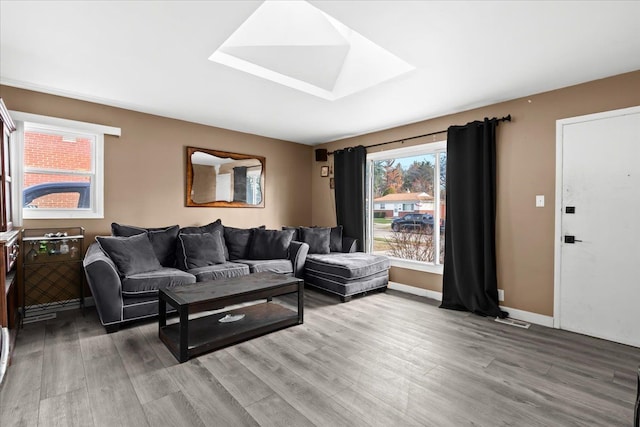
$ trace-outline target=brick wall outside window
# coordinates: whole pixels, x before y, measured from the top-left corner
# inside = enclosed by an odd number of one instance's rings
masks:
[[[91,172],[92,166],[92,139],[79,137],[73,142],[63,141],[63,135],[26,131],[24,135],[24,168],[34,168],[53,169],[63,171],[74,171]],[[40,208],[77,208],[78,198],[78,193],[58,193],[39,198],[30,203]],[[34,173],[26,172],[24,176],[24,189],[36,184],[51,182],[90,181],[88,176]]]

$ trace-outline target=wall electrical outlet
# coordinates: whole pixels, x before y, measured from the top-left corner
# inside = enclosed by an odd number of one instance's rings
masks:
[[[545,199],[544,195],[536,195],[536,207],[544,207],[545,203]]]
[[[504,301],[504,290],[502,289],[498,289],[498,300],[500,301]]]

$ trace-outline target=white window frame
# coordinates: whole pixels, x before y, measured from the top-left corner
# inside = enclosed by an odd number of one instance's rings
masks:
[[[366,214],[366,243],[365,247],[367,252],[373,252],[373,187],[372,183],[373,177],[373,162],[393,158],[410,157],[420,155],[425,155],[434,154],[436,158],[434,169],[434,227],[435,247],[439,249],[440,241],[440,212],[439,205],[436,209],[436,202],[440,197],[440,187],[439,183],[440,171],[440,163],[439,154],[446,151],[446,140],[437,142],[371,153],[367,153],[367,205],[365,210]],[[443,264],[441,264],[390,257],[391,266],[420,271],[438,274],[443,274]]]
[[[104,219],[104,135],[121,136],[121,129],[103,125],[19,112],[12,111],[10,113],[16,124],[17,130],[13,134],[15,138],[14,144],[13,171],[15,177],[13,181],[14,207],[14,216],[17,225],[22,225],[22,219]],[[24,154],[24,134],[25,126],[33,126],[45,130],[63,133],[73,133],[88,134],[94,136],[93,159],[93,171],[91,183],[91,209],[23,209]]]

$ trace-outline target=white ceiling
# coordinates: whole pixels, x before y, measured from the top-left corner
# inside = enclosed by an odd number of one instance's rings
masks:
[[[326,100],[208,60],[209,56],[261,5],[262,1],[112,1],[41,1],[0,1],[0,82],[6,84],[249,133],[312,145],[405,124],[609,76],[640,69],[640,1],[494,1],[311,1],[310,3],[417,69],[368,89],[333,101]]]

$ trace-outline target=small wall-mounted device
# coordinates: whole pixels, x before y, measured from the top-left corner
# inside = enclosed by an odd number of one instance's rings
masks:
[[[315,152],[315,160],[319,162],[322,161],[327,161],[328,157],[328,154],[327,149],[316,149]]]

